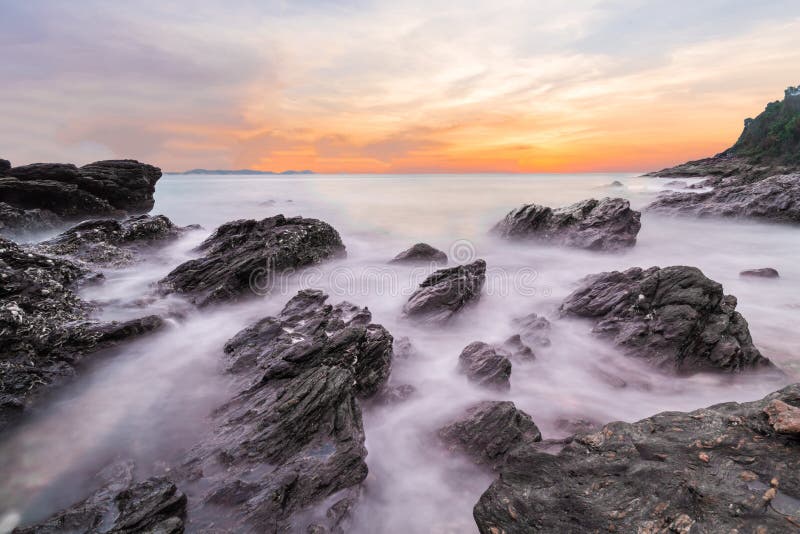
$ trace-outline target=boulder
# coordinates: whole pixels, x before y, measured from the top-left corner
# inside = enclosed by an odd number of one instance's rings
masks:
[[[11,165],[9,161],[4,159],[0,159],[0,177],[5,176],[7,175],[11,168]]]
[[[465,374],[469,380],[485,387],[502,390],[510,389],[510,377],[512,365],[506,354],[498,348],[482,342],[473,342],[464,348],[459,357],[459,370]]]
[[[601,200],[590,199],[579,202],[566,207],[555,209],[535,204],[526,205],[512,211],[493,228],[493,233],[503,238],[521,240],[525,239],[584,249],[601,250],[614,250],[634,246],[640,227],[640,213],[631,209],[628,201],[621,198],[605,198]]]
[[[770,361],[761,355],[752,342],[746,320],[735,310],[737,302],[735,297],[724,294],[721,284],[707,278],[698,268],[681,266],[662,268],[654,267],[647,269],[633,268],[623,272],[607,272],[587,277],[578,289],[566,298],[560,308],[562,314],[593,319],[595,324],[593,332],[612,341],[630,355],[646,359],[656,365],[683,373],[706,371],[738,372],[747,369],[772,367]]]
[[[740,276],[745,277],[775,278],[779,278],[779,274],[777,270],[773,268],[763,268],[746,270],[739,272]]]
[[[520,332],[519,336],[524,343],[535,345],[541,347],[546,347],[551,345],[551,341],[549,337],[552,325],[549,320],[535,313],[531,313],[523,317],[517,318],[512,321],[514,327]]]
[[[541,441],[542,437],[538,428],[528,414],[516,408],[513,402],[506,401],[484,401],[471,407],[457,420],[440,429],[438,434],[441,440],[452,450],[456,450],[465,454],[478,464],[485,465],[493,469],[499,469],[513,448]]]
[[[319,291],[303,290],[291,299],[277,317],[267,317],[236,334],[225,346],[226,360],[235,380],[233,398],[214,412],[212,433],[193,449],[182,469],[186,477],[202,489],[194,506],[214,505],[214,521],[224,521],[234,531],[304,532],[315,521],[308,512],[310,508],[323,504],[335,507],[343,492],[356,488],[367,476],[366,452],[359,399],[370,399],[385,386],[390,371],[393,338],[383,327],[370,323],[371,315],[367,309],[344,303],[333,306],[325,303],[327,296]],[[192,520],[198,530],[213,527],[202,523],[203,519]]]
[[[710,532],[784,532],[790,530],[800,513],[800,439],[774,429],[765,410],[778,401],[797,410],[800,405],[800,385],[795,384],[755,402],[722,404],[688,413],[665,412],[635,423],[613,422],[595,433],[579,435],[556,455],[545,454],[526,444],[511,449],[497,478],[476,504],[473,515],[482,534],[544,532]]]
[[[428,276],[411,296],[403,308],[404,317],[431,324],[443,324],[449,321],[466,306],[478,301],[485,281],[486,264],[484,260],[479,259],[470,264],[438,270]]]
[[[391,260],[390,263],[423,264],[446,264],[448,260],[447,255],[443,252],[425,243],[417,243],[410,248],[400,253]]]
[[[200,306],[227,301],[234,301],[248,296],[269,293],[278,277],[294,270],[316,264],[331,258],[343,257],[346,253],[338,232],[324,221],[299,217],[285,218],[282,214],[259,221],[253,220],[239,220],[223,224],[195,250],[204,256],[182,263],[159,282],[160,289],[166,293],[176,292],[189,295],[194,302]]]
[[[744,179],[730,179],[716,186],[713,190],[706,192],[665,192],[645,209],[649,212],[671,215],[689,215],[699,217],[750,218],[768,221],[786,223],[800,223],[800,174],[793,174],[772,176],[752,183]]]

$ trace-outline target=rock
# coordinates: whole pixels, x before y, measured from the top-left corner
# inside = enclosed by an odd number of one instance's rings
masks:
[[[278,277],[294,270],[316,264],[330,258],[343,257],[346,253],[338,232],[328,224],[318,220],[299,217],[285,218],[282,214],[259,221],[251,220],[239,220],[227,223],[221,226],[197,248],[205,256],[182,263],[158,283],[164,293],[176,292],[190,295],[193,301],[200,306],[227,301],[234,301],[247,296],[268,293]]]
[[[105,323],[90,319],[91,306],[76,296],[71,287],[92,275],[89,271],[69,261],[27,251],[13,242],[0,238],[0,358],[3,371],[0,383],[0,431],[16,420],[38,395],[74,375],[77,367],[87,355],[113,346],[132,337],[159,329],[164,325],[160,317],[150,316],[122,323]]]
[[[396,404],[404,402],[413,396],[418,391],[415,387],[409,384],[401,384],[403,385],[392,386],[388,386],[379,392],[376,396],[376,401],[381,404],[385,405]]]
[[[773,278],[779,278],[779,274],[777,270],[773,268],[760,268],[758,269],[753,269],[741,271],[739,274],[743,277],[750,277]]]
[[[214,520],[223,520],[234,531],[303,531],[319,518],[309,518],[308,510],[361,483],[367,475],[366,452],[359,399],[370,399],[385,386],[390,371],[393,338],[383,327],[371,323],[369,310],[344,303],[333,306],[324,303],[328,296],[319,291],[303,290],[291,299],[277,317],[267,317],[236,334],[225,346],[229,370],[236,378],[233,398],[214,412],[212,434],[195,447],[181,470],[202,489],[196,508],[214,504]],[[194,529],[212,528],[200,519],[193,519]]]
[[[624,184],[617,180],[613,180],[609,185],[609,187],[619,188],[620,187],[625,187]]]
[[[459,370],[468,376],[469,380],[482,386],[502,390],[510,388],[511,363],[504,353],[500,352],[497,348],[482,342],[473,342],[464,348],[459,357]]]
[[[114,465],[116,477],[106,482],[104,486],[87,498],[55,514],[39,524],[15,529],[14,534],[52,534],[68,532],[123,534],[143,533],[162,534],[180,534],[184,532],[187,497],[170,481],[162,477],[154,477],[138,483],[131,483],[131,466],[126,468]]]
[[[431,324],[443,324],[449,321],[466,306],[478,301],[485,281],[486,264],[484,260],[479,259],[471,264],[438,270],[428,276],[411,296],[403,308],[403,316],[409,318]]]
[[[674,266],[663,268],[653,267],[649,269],[633,268],[623,272],[613,271],[588,277],[577,290],[567,297],[560,307],[562,314],[590,318],[595,321],[593,332],[614,342],[630,355],[643,358],[660,367],[671,368],[681,373],[704,371],[738,372],[747,369],[772,367],[770,361],[761,355],[752,342],[746,320],[736,310],[736,297],[723,294],[722,286],[704,276],[698,268],[683,266]]]
[[[661,195],[645,209],[650,212],[670,215],[688,215],[700,217],[751,218],[775,222],[792,223],[800,223],[800,174],[793,174],[772,176],[753,183],[748,183],[742,179],[728,181],[707,192],[670,192]]]
[[[59,227],[62,223],[60,218],[48,210],[33,209],[25,210],[14,207],[4,202],[0,202],[0,235],[6,235],[7,237],[28,238],[32,237],[41,232],[51,231]]]
[[[524,361],[533,361],[536,357],[534,351],[527,345],[523,342],[520,335],[516,334],[511,336],[503,342],[501,348],[510,353],[512,358]]]
[[[533,204],[526,205],[512,211],[492,229],[494,233],[506,239],[530,239],[565,246],[596,250],[614,250],[634,246],[640,227],[640,213],[631,209],[628,201],[620,198],[605,198],[601,200],[591,199],[582,201],[563,208],[554,209],[544,206]]]
[[[791,405],[779,399],[775,399],[766,406],[763,411],[768,415],[769,423],[775,431],[781,434],[787,434],[800,436],[800,408]]]
[[[684,189],[688,187],[688,183],[684,181],[678,180],[674,180],[668,182],[663,185],[666,187]]]
[[[153,209],[155,185],[162,175],[159,168],[132,160],[108,160],[92,163],[84,166],[79,169],[81,179],[78,183],[81,188],[86,190],[98,197],[107,200],[113,207],[130,213],[145,213]]]
[[[0,177],[5,176],[7,175],[11,168],[11,165],[9,161],[4,159],[0,159]]]
[[[396,359],[406,360],[415,358],[419,356],[419,352],[408,337],[405,336],[400,338],[396,338],[393,345],[394,357]]]
[[[178,238],[186,229],[177,227],[166,217],[162,215],[155,216],[139,215],[127,219],[122,222],[112,219],[89,220],[75,226],[56,237],[38,244],[34,249],[45,254],[75,259],[94,266],[122,266],[140,259],[141,254],[148,250],[153,251],[159,246]]]
[[[763,409],[776,400],[795,406],[800,405],[800,385],[795,384],[755,402],[721,404],[689,413],[665,412],[635,423],[612,422],[594,434],[580,435],[554,456],[540,452],[532,445],[521,445],[512,449],[500,470],[499,476],[476,504],[473,513],[480,533],[582,532],[783,532],[789,527],[785,516],[796,517],[800,495],[800,441],[795,437],[774,431]]]
[[[538,428],[528,414],[516,408],[513,402],[506,401],[484,401],[469,408],[462,417],[439,430],[439,437],[450,448],[465,453],[477,463],[489,466],[493,469],[498,469],[513,448],[541,441],[542,437]]]
[[[391,260],[390,263],[429,264],[446,264],[448,260],[447,255],[443,252],[425,243],[417,243],[410,248],[400,253]]]
[[[521,341],[542,347],[546,347],[552,345],[549,336],[551,329],[551,323],[544,317],[539,316],[535,313],[531,313],[523,317],[514,319],[513,324],[520,332]]]

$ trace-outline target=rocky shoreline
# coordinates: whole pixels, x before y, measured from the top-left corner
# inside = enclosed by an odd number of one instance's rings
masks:
[[[348,301],[330,304],[322,290],[300,289],[276,315],[265,316],[235,334],[218,352],[233,386],[231,396],[209,415],[209,430],[161,476],[137,480],[132,462],[121,458],[97,475],[98,490],[40,523],[17,528],[16,532],[348,532],[369,472],[363,413],[376,403],[391,408],[414,394],[414,386],[390,384],[393,361],[414,358],[413,340],[399,339],[372,319],[372,311]],[[498,476],[474,507],[474,520],[482,533],[603,531],[690,532],[781,530],[800,523],[800,390],[795,383],[756,402],[721,404],[689,413],[665,412],[634,423],[613,422],[598,430],[585,426],[557,442],[542,434],[532,417],[503,397],[476,404],[433,435],[443,450],[465,457]],[[93,318],[98,306],[79,297],[81,284],[103,283],[99,269],[134,265],[196,227],[178,228],[166,216],[149,216],[159,169],[127,159],[81,166],[49,164],[12,167],[0,159],[0,208],[5,228],[27,232],[88,216],[104,218],[84,221],[47,240],[25,245],[0,237],[0,436],[26,417],[42,398],[72,377],[94,356],[166,327],[166,317],[146,316],[126,322],[105,322]],[[722,286],[692,266],[664,266],[594,274],[581,281],[550,318],[531,313],[514,321],[516,334],[497,344],[465,338],[462,353],[452,355],[453,371],[488,395],[513,393],[513,366],[536,360],[536,351],[549,346],[551,324],[569,320],[585,321],[594,334],[633,360],[641,360],[679,380],[696,373],[780,373],[754,345],[747,322]],[[322,220],[277,215],[260,220],[235,220],[219,226],[194,252],[199,256],[176,267],[152,288],[155,295],[176,294],[197,307],[222,306],[269,293],[275,282],[288,273],[346,256],[346,248],[337,230]],[[526,240],[596,251],[615,251],[635,246],[642,219],[625,199],[591,199],[557,210],[531,203],[509,213],[491,232],[521,248]],[[469,316],[470,309],[481,306],[488,264],[484,259],[447,267],[447,254],[421,242],[393,258],[392,264],[425,264],[434,268],[398,312],[405,320],[435,332]],[[800,222],[800,189],[793,189],[799,174],[758,179],[720,177],[712,194],[678,193],[694,200],[658,200],[688,214],[739,201],[738,215],[764,216],[776,201],[784,204],[782,221]],[[560,453],[544,450],[555,443]]]

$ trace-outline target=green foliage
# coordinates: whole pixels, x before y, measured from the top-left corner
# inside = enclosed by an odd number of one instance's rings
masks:
[[[777,101],[769,103],[760,115],[748,123],[738,141],[729,151],[737,155],[749,158],[758,163],[781,164],[800,164],[800,98],[790,97],[783,101]]]

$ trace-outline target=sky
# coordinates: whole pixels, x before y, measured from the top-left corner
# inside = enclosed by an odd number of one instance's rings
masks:
[[[85,163],[100,159],[131,157],[174,171],[197,168],[309,169],[324,173],[535,172],[646,171],[717,153],[736,141],[746,117],[756,116],[769,101],[780,99],[786,86],[800,84],[800,3],[796,0],[599,0],[373,1],[369,0],[219,1],[0,0],[0,155],[16,165],[42,161]]]

